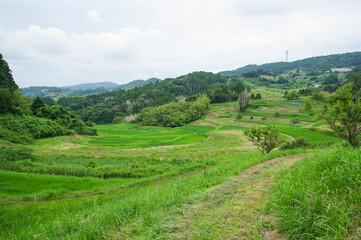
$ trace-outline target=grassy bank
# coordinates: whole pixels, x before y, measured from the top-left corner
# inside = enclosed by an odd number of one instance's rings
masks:
[[[361,224],[360,216],[361,212],[361,193],[360,189],[361,181],[361,150],[337,147],[320,153],[303,161],[286,175],[282,177],[277,185],[271,198],[271,207],[276,213],[279,219],[279,229],[293,239],[352,239],[350,238],[359,239],[361,236],[360,229],[356,228]]]

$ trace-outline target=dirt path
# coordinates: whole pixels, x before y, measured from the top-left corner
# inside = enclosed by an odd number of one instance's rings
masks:
[[[169,223],[175,231],[167,239],[283,239],[281,235],[274,229],[274,220],[273,216],[266,214],[265,209],[268,198],[270,186],[273,185],[279,172],[289,169],[301,159],[311,154],[301,154],[284,157],[276,158],[249,168],[236,177],[220,185],[216,186],[208,191],[201,197],[187,206],[182,215],[170,220]]]

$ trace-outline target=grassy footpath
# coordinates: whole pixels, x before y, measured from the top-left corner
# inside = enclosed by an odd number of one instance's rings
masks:
[[[297,154],[289,156],[276,158],[254,166],[218,185],[210,189],[187,204],[182,212],[176,214],[168,220],[168,224],[164,226],[159,238],[170,239],[275,239],[283,238],[278,234],[273,225],[274,221],[273,217],[264,211],[267,201],[267,197],[269,193],[269,188],[275,181],[277,174],[281,171],[287,170],[308,154]]]

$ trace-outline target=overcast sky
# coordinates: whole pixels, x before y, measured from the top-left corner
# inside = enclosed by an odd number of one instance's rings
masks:
[[[285,51],[289,50],[289,61],[315,56],[357,51],[361,51],[361,0],[355,0],[226,0],[123,0],[1,0],[0,9],[0,52],[9,64],[16,82],[20,87],[37,86],[64,86],[90,82],[110,81],[120,84],[139,79],[175,77],[195,71],[210,71],[215,72],[234,69],[249,64],[260,64],[285,60]]]

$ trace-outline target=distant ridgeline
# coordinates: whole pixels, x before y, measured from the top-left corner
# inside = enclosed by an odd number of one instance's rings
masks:
[[[88,83],[75,85],[74,86],[58,87],[35,86],[22,89],[22,93],[27,96],[34,98],[38,96],[44,98],[44,97],[57,98],[68,96],[84,96],[92,94],[96,94],[105,92],[112,91],[119,89],[128,89],[136,87],[139,87],[144,85],[163,80],[156,78],[151,78],[147,80],[135,80],[126,84],[119,85],[115,83],[109,82]]]
[[[325,56],[321,56],[309,58],[292,62],[284,62],[270,63],[259,65],[249,65],[230,71],[224,71],[219,73],[223,76],[242,76],[242,74],[256,70],[262,69],[264,70],[268,70],[271,72],[279,74],[288,71],[296,69],[301,69],[311,71],[329,71],[333,68],[341,68],[361,65],[361,52],[354,52],[352,53],[338,54]]]
[[[31,143],[34,139],[73,134],[96,135],[96,130],[91,125],[84,122],[72,112],[59,105],[53,104],[49,106],[45,104],[43,100],[39,97],[34,100],[22,94],[13,79],[9,66],[0,53],[0,139],[16,143]]]
[[[237,99],[240,92],[244,90],[244,85],[237,78],[227,79],[219,74],[215,74],[207,72],[195,72],[175,78],[170,78],[131,89],[114,91],[94,95],[90,95],[83,97],[63,97],[58,99],[58,104],[71,109],[85,121],[90,121],[99,124],[105,124],[114,122],[118,123],[122,121],[125,117],[140,113],[144,108],[151,107],[156,107],[173,102],[177,102],[191,96],[198,94],[206,94],[212,103],[229,101]]]

